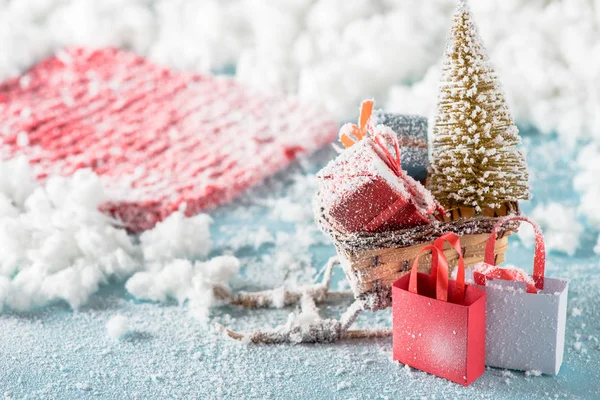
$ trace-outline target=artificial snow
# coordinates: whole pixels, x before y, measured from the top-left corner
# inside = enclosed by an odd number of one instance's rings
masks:
[[[227,290],[228,280],[239,271],[239,262],[234,256],[220,256],[203,262],[211,248],[210,228],[211,218],[203,213],[186,219],[182,209],[172,214],[153,229],[142,233],[138,243],[122,229],[113,226],[114,221],[97,210],[105,196],[101,180],[89,170],[80,170],[70,177],[50,177],[43,187],[33,179],[32,171],[24,157],[7,161],[0,161],[0,277],[0,311],[8,309],[26,311],[61,299],[75,309],[83,305],[102,285],[112,281],[122,282],[127,280],[126,287],[135,296],[143,300],[165,301],[172,298],[182,303],[188,300],[193,314],[204,318],[215,301],[212,288],[218,286]]]
[[[206,214],[198,214],[188,218],[184,216],[185,206],[182,206],[178,212],[174,213],[167,219],[157,224],[153,229],[143,232],[140,236],[140,244],[145,262],[158,262],[175,259],[175,258],[194,259],[206,257],[211,249],[210,225],[213,220]]]
[[[594,246],[593,250],[595,254],[600,254],[600,235],[599,235],[595,246]]]
[[[477,387],[464,388],[417,370],[411,369],[391,360],[392,341],[388,339],[344,340],[331,345],[269,346],[255,345],[245,346],[236,341],[224,339],[222,333],[213,331],[204,323],[190,317],[184,308],[129,301],[119,289],[91,297],[87,306],[74,313],[56,307],[39,310],[34,318],[5,313],[0,315],[0,349],[6,361],[0,369],[0,379],[13,394],[13,398],[32,397],[60,398],[77,395],[74,382],[89,382],[92,392],[113,393],[115,388],[132,397],[185,397],[192,390],[200,397],[242,398],[251,394],[255,397],[272,398],[283,392],[299,393],[309,398],[332,397],[361,398],[367,393],[392,398],[412,398],[477,397]],[[322,264],[335,250],[309,220],[291,224],[271,216],[269,204],[280,197],[288,197],[310,209],[310,199],[316,191],[315,167],[295,170],[268,184],[267,188],[213,213],[213,252],[230,252],[239,256],[246,268],[231,284],[239,290],[270,289],[290,282],[309,283]],[[585,311],[580,318],[567,318],[566,353],[565,364],[572,373],[567,375],[563,369],[557,378],[536,379],[515,372],[510,385],[505,385],[499,371],[489,368],[478,386],[487,388],[481,398],[535,398],[545,391],[566,398],[578,393],[593,398],[595,387],[589,380],[575,378],[590,376],[595,380],[598,375],[598,358],[593,356],[597,343],[584,341],[599,330],[598,322],[589,311],[594,308],[599,278],[595,261],[572,258],[567,269],[560,254],[552,253],[548,255],[547,276],[561,276],[571,280],[570,309],[575,306]],[[210,319],[240,332],[251,332],[257,329],[284,324],[293,307],[273,310],[247,310],[226,307],[213,309]],[[135,317],[135,332],[119,343],[108,337],[105,324],[116,312]],[[358,328],[372,329],[390,327],[392,322],[391,309],[362,314],[356,322]],[[319,307],[322,318],[335,318],[349,306],[349,300],[329,300]],[[517,237],[510,239],[510,261],[525,268],[532,252],[519,251]],[[272,235],[274,242],[265,244],[255,252],[253,233],[263,229]],[[576,340],[571,333],[580,330],[587,353],[577,352],[572,346]],[[550,188],[547,184],[555,182],[556,172],[551,169],[534,188]],[[555,193],[570,182],[561,178],[557,185],[551,185]],[[352,386],[337,393],[337,383],[347,380]],[[288,255],[276,265],[272,262],[276,254],[285,251]],[[533,170],[536,174],[548,165],[538,159]],[[163,380],[154,384],[149,381],[152,374],[162,373]],[[44,372],[39,379],[31,379],[31,370]],[[342,270],[336,270],[333,284],[338,279],[344,280]],[[376,360],[373,364],[365,365],[366,358]],[[65,373],[58,369],[59,363],[67,368]],[[552,386],[557,379],[565,385]],[[285,262],[294,262],[292,270]],[[325,155],[333,158],[333,150]]]
[[[259,228],[259,230],[252,235],[254,239],[254,243],[253,246],[255,250],[257,250],[262,246],[265,244],[270,243],[274,243],[275,239],[271,233],[263,226],[263,227]]]
[[[112,226],[111,221],[96,209],[104,197],[102,185],[99,179],[88,170],[79,170],[71,178],[55,177],[48,179],[45,187],[31,184],[33,175],[23,158],[0,163],[1,198],[10,199],[10,203],[5,202],[0,217],[0,253],[4,255],[0,260],[0,284],[5,289],[0,297],[4,306],[17,310],[27,310],[61,298],[74,308],[78,308],[104,283],[112,279],[123,280],[141,267],[135,256],[139,251],[125,231]],[[10,180],[25,183],[19,190],[11,190]]]
[[[149,266],[148,270],[138,272],[129,279],[125,285],[128,292],[139,299],[163,302],[173,299],[182,304],[189,300],[188,307],[193,315],[202,321],[208,317],[210,307],[218,303],[218,299],[214,296],[213,288],[218,287],[228,288],[228,280],[239,273],[240,261],[234,256],[218,256],[204,262],[200,261],[192,262],[186,259],[177,259],[165,264],[156,264]]]
[[[115,315],[108,320],[106,324],[106,329],[109,337],[114,338],[112,339],[117,339],[123,336],[130,331],[130,324],[128,318],[122,315]]]
[[[175,3],[167,0],[133,0],[124,5],[121,1],[65,0],[21,0],[0,3],[0,80],[19,74],[56,50],[69,45],[118,46],[131,49],[162,64],[189,71],[222,70],[236,64],[237,78],[253,85],[281,88],[311,101],[318,99],[341,118],[354,119],[357,104],[365,97],[375,96],[388,111],[426,115],[432,115],[438,90],[440,61],[455,0],[415,1],[355,2],[351,6],[339,0],[298,1],[284,4],[275,0],[237,0],[228,2],[183,0]],[[595,84],[600,78],[600,42],[593,39],[600,28],[600,13],[592,1],[495,1],[471,3],[474,17],[518,123],[524,126],[533,126],[545,133],[557,132],[569,144],[580,138],[589,138],[600,143],[600,85]],[[589,149],[581,152],[576,188],[582,195],[578,211],[600,229],[600,214],[596,199],[600,197],[600,189],[596,178],[598,148],[591,144]],[[13,210],[0,195],[0,215]],[[298,219],[302,214],[294,212],[283,218]],[[20,82],[25,88],[28,83],[26,78]],[[18,191],[26,191],[27,181]],[[573,251],[572,241],[566,251]]]
[[[595,230],[600,230],[600,207],[598,207],[598,199],[600,199],[600,179],[598,179],[600,172],[600,148],[594,144],[589,144],[580,151],[577,157],[576,164],[579,170],[573,181],[574,188],[580,195],[580,200],[578,212],[585,217]],[[597,244],[593,251],[600,255],[600,235]]]
[[[91,389],[91,387],[89,383],[85,382],[79,382],[74,385],[78,390],[85,391],[90,391]]]
[[[191,70],[216,69],[245,60],[238,70],[239,79],[269,81],[309,98],[322,97],[328,107],[354,120],[356,105],[364,96],[388,97],[386,107],[394,111],[426,114],[434,107],[438,80],[437,59],[441,56],[453,0],[361,2],[343,7],[333,14],[323,13],[334,1],[268,1],[130,1],[125,8],[119,1],[22,0],[0,3],[0,76],[6,77],[24,70],[59,46],[73,43],[126,46],[168,65]],[[252,393],[264,398],[277,396],[270,383],[275,382],[281,389],[318,395],[324,386],[313,379],[315,370],[330,381],[330,390],[337,393],[332,371],[343,370],[354,383],[347,397],[359,396],[374,386],[394,398],[408,395],[435,397],[471,395],[475,393],[419,372],[399,375],[393,367],[362,368],[363,352],[387,360],[392,347],[386,341],[368,340],[331,346],[296,347],[240,346],[223,341],[220,334],[203,336],[200,342],[195,324],[187,327],[188,318],[180,309],[128,302],[122,306],[141,313],[153,335],[151,352],[138,345],[113,353],[99,338],[106,338],[105,319],[115,311],[102,309],[102,301],[96,301],[93,307],[72,315],[52,311],[41,318],[15,318],[8,313],[1,315],[7,368],[3,368],[8,395],[20,397],[66,397],[64,382],[84,382],[89,369],[99,370],[90,381],[92,389],[111,394],[118,383],[131,396],[185,397],[193,387],[203,396],[242,397]],[[536,125],[545,132],[556,130],[567,141],[600,133],[596,78],[599,43],[594,40],[600,17],[594,2],[497,1],[472,2],[473,12],[518,122]],[[247,278],[251,283],[274,287],[285,279],[307,280],[313,271],[309,247],[323,239],[306,228],[313,223],[306,220],[284,238],[269,230],[257,243],[274,245],[267,258],[254,260]],[[595,393],[579,379],[548,389],[545,378],[523,383],[516,377],[510,387],[498,387],[496,378],[485,374],[485,396],[526,397],[558,395],[568,397],[578,392],[591,397]],[[0,228],[7,217],[20,220],[25,212],[22,203],[38,185],[24,174],[4,173],[5,164],[0,165]],[[592,306],[598,282],[594,266],[577,260],[578,267],[551,271],[564,274],[578,283],[575,295]],[[579,168],[589,172],[589,182],[578,189],[583,198],[578,210],[600,229],[595,176],[582,159]],[[275,315],[256,312],[237,320],[237,327],[245,330],[285,321],[284,310]],[[0,258],[0,308],[12,309],[14,276],[4,272],[5,257]],[[576,376],[597,376],[597,358],[586,361],[572,355],[568,366]],[[189,363],[189,358],[172,356],[192,346],[209,362]],[[172,385],[148,385],[146,381],[159,368]],[[69,376],[51,368],[54,359],[74,368]],[[392,319],[384,311],[372,315],[375,322],[387,327]],[[300,368],[292,359],[311,356],[311,368]],[[301,31],[301,36],[270,34],[276,25],[280,31]],[[32,383],[27,371],[32,367],[44,373]],[[144,259],[141,248],[134,243],[136,265]],[[250,13],[240,12],[240,4],[261,6]],[[12,236],[0,237],[0,253],[10,255],[3,250]],[[588,331],[595,332],[597,325],[587,312]],[[127,359],[140,360],[121,371],[116,365],[127,365]],[[120,375],[108,380],[110,365]],[[240,231],[240,241],[255,239]],[[305,20],[310,9],[310,25],[296,23]],[[2,189],[6,182],[14,182],[11,190]],[[243,206],[243,215],[256,211]],[[408,80],[415,84],[390,86]],[[286,53],[293,42],[293,58]],[[341,69],[348,78],[338,80]],[[265,367],[256,369],[257,358]],[[99,231],[103,240],[111,234]],[[108,279],[124,280],[108,273]],[[396,10],[384,18],[383,11]],[[25,262],[17,271],[30,267]],[[76,16],[87,13],[85,20]]]
[[[525,371],[525,375],[528,376],[541,376],[542,374],[542,372],[538,370],[527,370],[529,371]]]
[[[556,202],[548,202],[550,203],[537,205],[530,214],[531,219],[535,221],[542,229],[547,251],[556,251],[565,253],[572,256],[580,246],[581,237],[584,232],[584,226],[578,221],[576,209]],[[532,247],[534,243],[534,234],[531,228],[523,226],[519,229],[518,236],[527,247]]]
[[[196,71],[221,70],[236,64],[238,79],[256,86],[279,88],[310,100],[318,99],[341,118],[352,118],[357,103],[367,95],[387,100],[386,108],[390,111],[428,115],[435,105],[439,65],[455,0],[378,2],[331,0],[281,2],[277,0],[234,0],[229,2],[185,0],[175,2],[168,0],[97,1],[91,0],[22,0],[0,3],[0,79],[18,74],[55,50],[67,45],[116,46],[132,49],[160,63],[180,69]],[[594,37],[600,26],[599,11],[593,1],[506,1],[472,1],[474,16],[505,89],[518,123],[537,126],[544,133],[556,132],[568,142],[587,136],[600,141],[600,86],[594,84],[600,77],[600,44]]]

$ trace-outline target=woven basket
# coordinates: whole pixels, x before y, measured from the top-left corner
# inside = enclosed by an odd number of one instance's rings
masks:
[[[315,212],[317,223],[323,232],[330,236],[334,244],[342,266],[354,295],[358,298],[371,298],[377,300],[370,306],[373,310],[385,308],[390,305],[391,284],[409,271],[416,257],[423,247],[432,244],[435,239],[447,232],[452,232],[460,236],[464,259],[467,266],[483,261],[487,239],[494,225],[503,216],[465,218],[407,229],[380,233],[345,233],[338,230],[327,220],[323,209],[318,205],[318,195],[315,204]],[[508,236],[517,230],[519,222],[506,224],[498,233],[495,249],[495,263],[500,264],[504,259],[504,254],[508,248]],[[446,243],[445,252],[451,271],[457,264],[458,256],[455,250]],[[431,252],[420,257],[418,271],[429,272],[431,264]],[[509,214],[519,214],[518,205],[511,207]]]

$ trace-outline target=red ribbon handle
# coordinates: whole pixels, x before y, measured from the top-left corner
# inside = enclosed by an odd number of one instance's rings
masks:
[[[466,288],[465,283],[465,265],[459,236],[453,233],[449,232],[434,240],[434,246],[443,252],[445,242],[448,242],[456,251],[459,257],[455,291],[456,303],[463,303]],[[445,265],[446,270],[443,274],[446,278],[442,277],[445,281],[445,293],[441,293],[447,299],[448,264]],[[432,262],[432,276],[434,273],[434,265]],[[438,285],[438,292],[440,289]]]
[[[474,282],[478,285],[482,286],[486,286],[487,280],[496,279],[509,281],[522,282],[526,284],[526,292],[535,294],[538,293],[533,280],[530,276],[519,270],[507,268],[501,268],[485,263],[478,267],[473,273]]]
[[[434,245],[429,245],[422,248],[413,263],[411,273],[409,284],[409,291],[413,293],[418,293],[417,288],[417,282],[418,262],[421,255],[425,252],[431,250],[432,258],[432,265],[431,278],[436,281],[436,300],[448,301],[448,263],[443,250],[444,241],[447,241],[456,249],[459,255],[459,268],[457,276],[455,296],[457,303],[463,301],[465,289],[465,281],[464,262],[458,236],[448,233],[443,235],[434,242]]]
[[[542,290],[544,286],[545,264],[546,251],[542,233],[538,225],[527,217],[521,216],[508,216],[499,220],[493,227],[487,242],[486,247],[484,262],[490,265],[495,265],[495,245],[497,234],[497,232],[501,226],[508,222],[517,220],[529,223],[533,227],[535,235],[535,247],[533,273],[533,281],[534,279],[536,289]]]
[[[409,284],[409,291],[413,293],[418,293],[417,288],[417,282],[418,264],[420,256],[426,251],[431,250],[432,258],[432,266],[436,264],[436,279],[437,277],[437,268],[447,263],[447,262],[443,254],[438,248],[433,245],[427,245],[420,250],[412,266]],[[436,298],[437,296],[437,289],[436,291]]]

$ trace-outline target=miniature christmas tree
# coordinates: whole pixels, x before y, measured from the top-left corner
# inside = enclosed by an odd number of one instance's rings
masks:
[[[467,4],[466,0],[459,0],[453,20],[449,42],[443,60],[438,107],[435,120],[431,172],[428,186],[441,204],[454,216],[459,209],[458,216],[501,214],[500,207],[505,212],[515,207],[509,205],[520,199],[529,199],[528,174],[524,155],[516,149],[520,139],[495,73],[491,65]]]

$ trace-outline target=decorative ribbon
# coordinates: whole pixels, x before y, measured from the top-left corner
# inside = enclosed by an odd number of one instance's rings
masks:
[[[340,141],[347,149],[362,139],[367,135],[368,129],[368,122],[371,116],[373,108],[373,100],[364,100],[361,104],[358,125],[348,124],[341,128],[343,132],[347,129],[343,129],[349,127],[350,132],[346,133],[347,132],[340,133]],[[354,136],[354,140],[350,135]]]
[[[459,238],[456,234],[449,232],[441,236],[434,241],[434,246],[443,252],[445,242],[448,242],[456,251],[459,257],[456,284],[456,292],[455,290],[456,301],[462,303],[464,299],[464,294],[466,289],[465,284],[465,265]],[[434,272],[434,266],[437,271],[437,266],[432,263],[432,276]]]
[[[495,247],[497,232],[498,230],[504,223],[517,220],[529,223],[533,227],[535,235],[535,247],[533,273],[533,280],[537,289],[542,290],[544,286],[545,260],[546,251],[542,233],[537,224],[528,218],[523,216],[508,216],[499,220],[493,228],[487,241],[485,254],[484,263],[493,266],[495,265]],[[511,273],[500,273],[510,278]],[[537,293],[537,291],[531,292],[529,286],[526,292],[533,293]],[[517,280],[515,279],[507,279],[510,280]],[[501,277],[500,279],[506,279]]]
[[[374,138],[375,142],[383,153],[385,157],[384,161],[392,170],[396,175],[400,177],[402,168],[401,163],[400,152],[400,148],[397,137],[393,132],[387,131],[376,134]],[[386,139],[391,140],[393,144],[395,155],[392,155],[385,143],[383,141]]]
[[[487,280],[497,279],[510,281],[525,282],[527,293],[538,293],[532,278],[521,270],[509,268],[500,268],[489,264],[483,263],[475,269],[473,273],[474,281],[477,285],[484,286],[486,285]]]
[[[340,141],[347,149],[364,138],[372,128],[369,123],[372,113],[374,100],[364,100],[361,104],[358,125],[351,124],[347,124],[342,127],[340,135]],[[401,165],[400,158],[400,148],[398,139],[394,133],[390,131],[375,134],[374,140],[378,147],[384,155],[384,160],[390,167],[397,176],[400,176]],[[392,141],[395,152],[395,156],[391,154],[384,141],[387,139]]]
[[[410,277],[408,290],[413,293],[417,294],[417,272],[419,258],[425,252],[431,250],[432,258],[431,279],[436,281],[436,299],[448,302],[448,263],[443,250],[445,241],[448,241],[456,250],[459,256],[458,271],[454,295],[456,303],[463,303],[466,288],[465,283],[465,267],[460,244],[459,237],[452,233],[446,233],[434,241],[434,244],[426,246],[421,249],[413,263]]]

